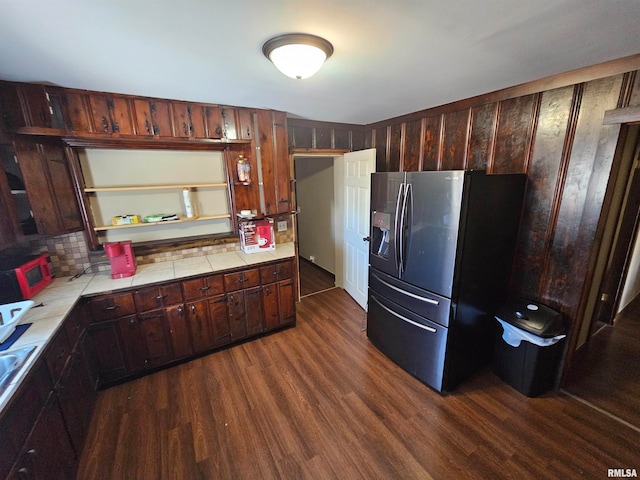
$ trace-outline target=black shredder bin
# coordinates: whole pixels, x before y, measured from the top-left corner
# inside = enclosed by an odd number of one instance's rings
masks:
[[[496,374],[504,381],[528,397],[534,397],[547,391],[554,386],[563,352],[566,334],[561,314],[539,303],[523,298],[513,298],[499,309],[495,316],[502,327],[502,335],[497,341],[493,367]]]

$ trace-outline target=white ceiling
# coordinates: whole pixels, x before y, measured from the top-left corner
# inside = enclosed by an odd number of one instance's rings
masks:
[[[281,110],[293,116],[323,121],[366,124],[640,52],[640,0],[217,0],[0,0],[0,79],[49,83],[67,87],[147,96]],[[269,37],[288,32],[304,32],[319,35],[332,42],[335,52],[320,72],[308,80],[295,80],[284,76],[262,55],[261,46]]]

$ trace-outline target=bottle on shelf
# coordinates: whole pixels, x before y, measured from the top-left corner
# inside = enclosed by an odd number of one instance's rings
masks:
[[[186,216],[187,218],[191,218],[195,217],[192,204],[191,199],[191,195],[190,190],[188,187],[184,187],[182,191],[183,195],[183,200],[185,208]]]

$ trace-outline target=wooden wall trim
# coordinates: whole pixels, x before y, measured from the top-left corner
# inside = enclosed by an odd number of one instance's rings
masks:
[[[373,129],[392,124],[415,120],[420,118],[473,107],[532,94],[585,82],[619,74],[627,73],[640,69],[640,54],[636,54],[596,65],[578,69],[495,91],[411,113],[373,123],[366,126],[367,129]]]

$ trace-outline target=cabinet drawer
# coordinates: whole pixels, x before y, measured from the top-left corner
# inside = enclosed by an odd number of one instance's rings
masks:
[[[138,311],[142,312],[160,308],[182,302],[182,291],[180,283],[175,283],[164,286],[143,288],[136,290],[134,294],[135,303]]]
[[[293,272],[293,261],[287,261],[263,267],[260,268],[261,283],[265,284],[287,279],[292,278]]]
[[[198,299],[213,295],[224,293],[224,284],[222,275],[213,275],[210,276],[184,281],[182,285],[184,296],[184,300],[187,301]]]
[[[99,297],[90,301],[90,308],[94,318],[94,321],[99,321],[116,318],[122,316],[134,314],[136,310],[133,295],[130,293],[123,293],[125,294],[113,295],[106,297]]]
[[[260,271],[256,268],[234,273],[224,274],[224,283],[226,291],[233,291],[258,286],[260,285]]]

